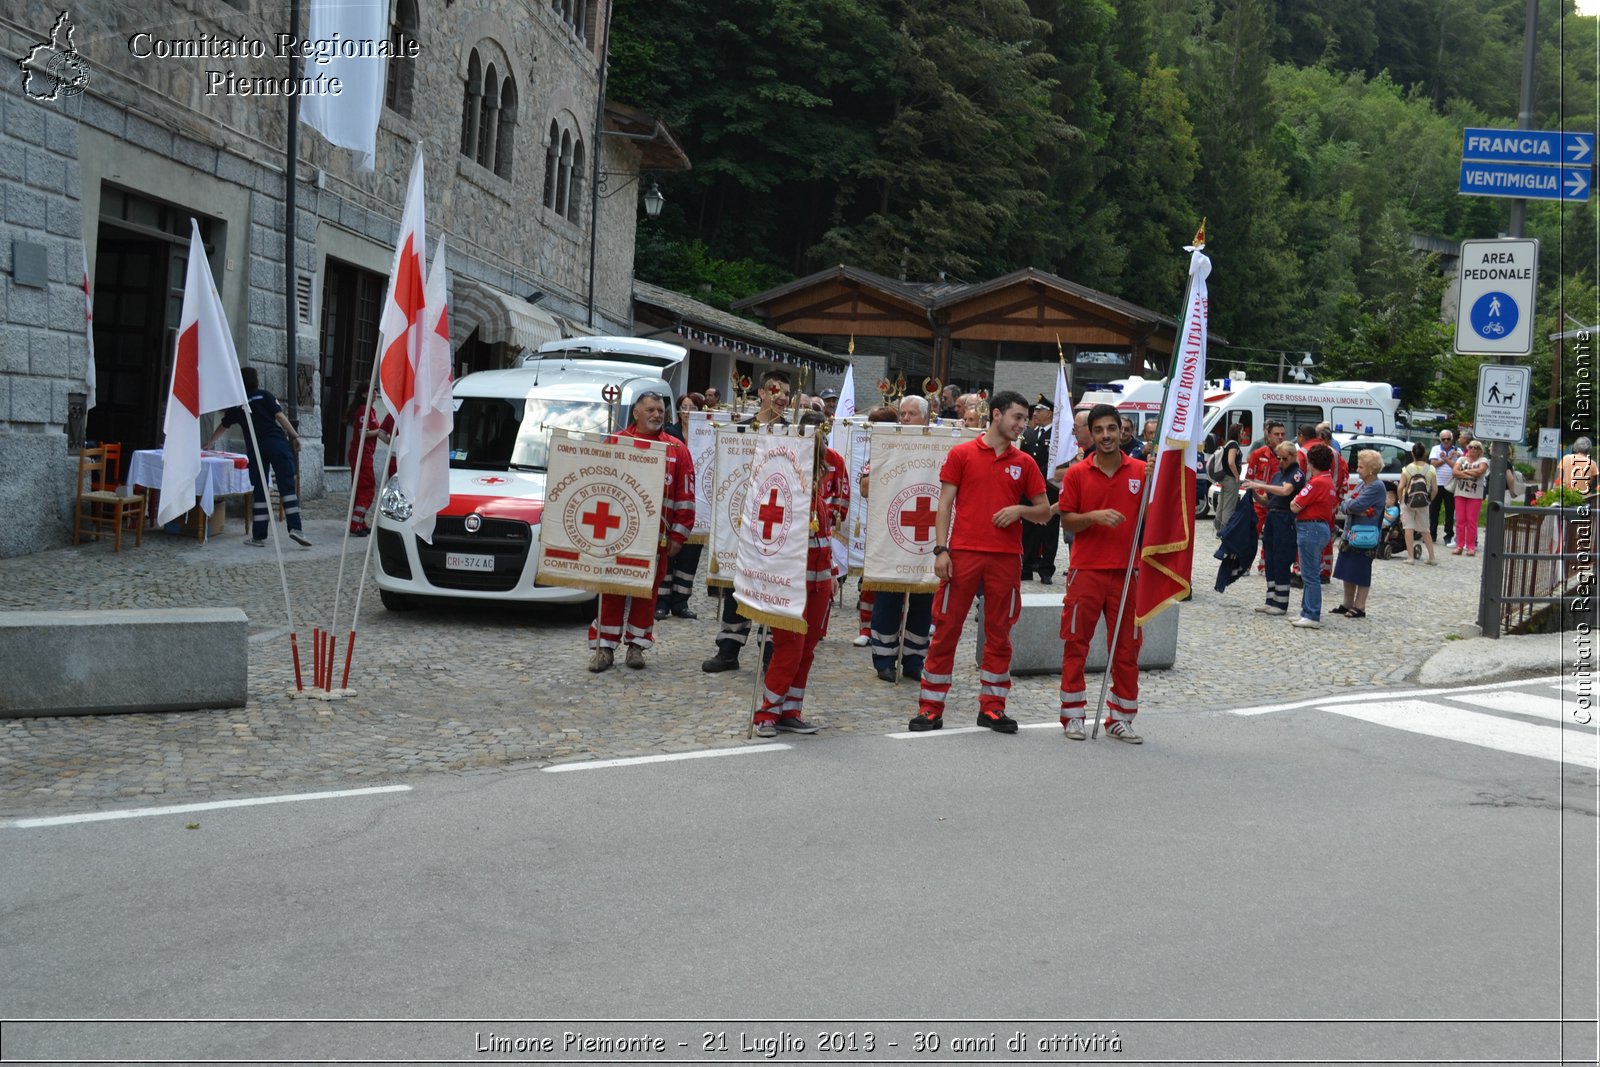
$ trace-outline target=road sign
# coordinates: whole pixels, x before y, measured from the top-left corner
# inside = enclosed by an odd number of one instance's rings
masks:
[[[1572,167],[1590,167],[1594,161],[1594,134],[1559,131],[1538,131],[1468,128],[1464,131],[1462,159],[1475,161],[1536,164]]]
[[[1476,435],[1484,440],[1520,443],[1525,439],[1528,393],[1531,382],[1531,369],[1525,366],[1486,363],[1479,367],[1477,401],[1473,428]]]
[[[1545,165],[1498,163],[1464,160],[1461,165],[1458,190],[1461,195],[1555,200],[1571,202],[1587,202],[1590,194],[1590,175],[1588,170]]]
[[[1560,430],[1555,427],[1542,427],[1539,431],[1537,451],[1537,458],[1554,460],[1560,457]]]
[[[1538,240],[1517,238],[1467,241],[1462,242],[1459,264],[1459,298],[1455,350],[1461,354],[1504,355],[1526,355],[1532,352],[1538,252]]]

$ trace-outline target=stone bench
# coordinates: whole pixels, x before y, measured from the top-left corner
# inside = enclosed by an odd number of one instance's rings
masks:
[[[246,699],[248,663],[248,621],[240,607],[136,610],[0,612],[0,663],[7,664],[7,678],[0,685],[0,718],[110,713],[170,711],[244,706]]]
[[[1011,674],[1060,674],[1064,642],[1060,636],[1062,592],[1029,592],[1022,594],[1022,611],[1012,630]],[[1178,620],[1182,605],[1175,605],[1159,615],[1144,627],[1139,659],[1140,670],[1169,669],[1176,663]],[[1090,643],[1086,664],[1088,672],[1104,672],[1107,663],[1106,622],[1101,618]],[[981,663],[984,641],[981,615],[976,615],[969,624],[977,627],[977,657]]]

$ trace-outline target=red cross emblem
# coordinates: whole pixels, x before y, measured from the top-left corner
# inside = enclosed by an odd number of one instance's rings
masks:
[[[757,508],[757,519],[763,526],[762,539],[769,541],[773,538],[773,526],[782,523],[785,515],[785,508],[778,504],[778,490],[774,488],[770,490],[768,500]]]
[[[581,516],[580,522],[590,527],[595,540],[603,542],[611,530],[619,528],[622,524],[622,519],[618,516],[612,514],[607,500],[601,500],[596,505],[594,510]]]
[[[930,497],[918,496],[912,509],[900,511],[899,519],[902,526],[911,530],[914,541],[921,543],[928,541],[935,524],[935,511],[932,506]]]

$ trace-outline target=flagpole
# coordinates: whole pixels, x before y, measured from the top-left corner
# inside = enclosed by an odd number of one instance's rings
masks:
[[[347,507],[345,527],[342,534],[340,558],[332,617],[332,625],[336,627],[342,590],[343,576],[358,483],[358,470],[352,465],[351,474],[351,487]],[[366,422],[371,416],[377,378],[382,356],[382,351],[375,351],[365,404],[363,424],[360,431],[363,436],[357,455],[357,463],[364,462],[365,450],[364,434]],[[393,444],[391,435],[383,466],[374,470],[374,477],[377,489],[371,508],[381,505],[383,484],[387,475],[388,456]],[[352,634],[354,629],[354,616],[352,622]],[[369,528],[376,524],[369,521]],[[372,458],[376,458],[376,446]],[[375,534],[369,540],[375,539]]]
[[[341,684],[341,688],[348,688],[348,680],[359,615],[365,587],[365,579],[370,566],[373,544],[377,539],[376,535],[367,537],[362,564],[357,582],[354,606],[350,630],[348,635],[345,662]],[[386,477],[394,442],[392,437],[385,445],[381,469]],[[341,554],[341,574],[343,567],[343,554]]]
[[[1142,530],[1157,473],[1160,445],[1157,441],[1157,457],[1147,460],[1130,553],[1126,564],[1114,627],[1107,635],[1107,657],[1095,710],[1091,739],[1097,739],[1122,622],[1126,609],[1132,574],[1141,551]],[[1172,386],[1176,375],[1179,347],[1183,342],[1182,337],[1175,336],[1173,350],[1163,388],[1159,427],[1167,426],[1168,405],[1174,396]],[[1187,317],[1194,291],[1195,279],[1192,269],[1187,276],[1183,309],[1179,317],[1180,333]],[[1204,249],[1203,237],[1197,237],[1193,245],[1198,249]]]
[[[270,495],[267,488],[268,470],[256,431],[247,395],[244,421],[254,453],[264,505],[267,509],[267,519],[286,605],[287,624],[289,629],[297,692],[303,690],[297,636],[278,529],[271,510]],[[279,485],[281,499],[286,487]]]

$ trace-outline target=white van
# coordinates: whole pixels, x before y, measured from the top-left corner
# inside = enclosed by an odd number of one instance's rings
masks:
[[[437,517],[432,546],[410,530],[411,504],[389,478],[378,499],[376,580],[384,606],[394,611],[413,607],[419,598],[482,599],[523,602],[580,603],[593,598],[587,590],[538,585],[536,557],[545,486],[550,427],[601,432],[625,427],[634,401],[644,393],[664,395],[669,413],[675,409],[666,377],[688,354],[681,346],[638,338],[586,337],[545,344],[514,368],[470,374],[454,383],[454,425],[450,440],[450,501]],[[618,400],[609,404],[602,392],[615,385]]]
[[[1392,435],[1395,431],[1398,399],[1388,383],[1337,381],[1311,385],[1223,379],[1206,383],[1203,450],[1208,452],[1222,441],[1229,427],[1241,422],[1249,425],[1249,441],[1259,437],[1267,419],[1283,423],[1292,439],[1299,425],[1331,422],[1336,432]],[[1114,404],[1119,410],[1145,418],[1159,418],[1166,380],[1134,377],[1108,383],[1099,390],[1087,392],[1075,407],[1083,409],[1101,402]]]

